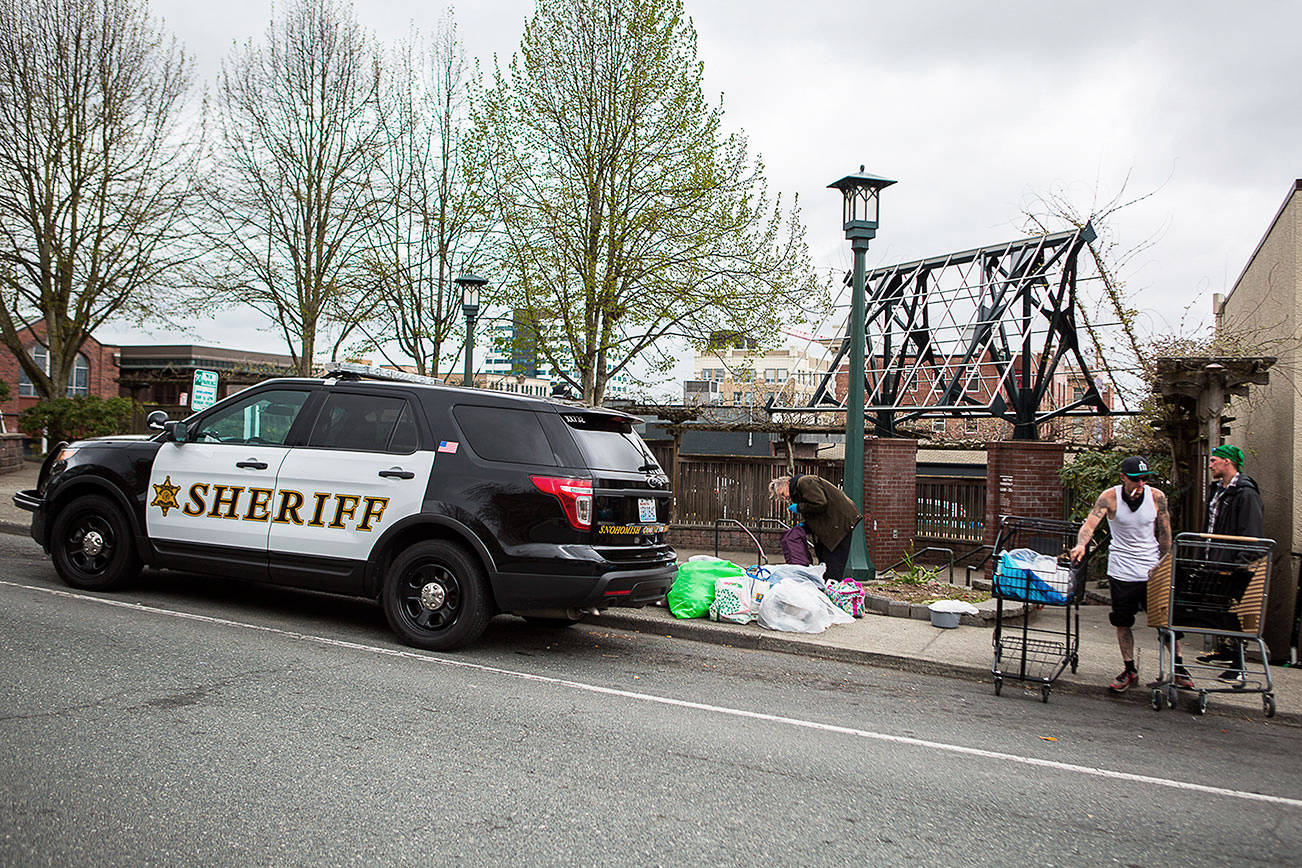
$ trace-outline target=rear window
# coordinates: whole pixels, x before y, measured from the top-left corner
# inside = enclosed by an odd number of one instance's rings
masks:
[[[453,411],[456,421],[474,452],[484,459],[492,461],[554,466],[557,462],[542,427],[533,411],[469,405],[459,405]]]
[[[647,471],[660,469],[650,450],[632,426],[632,421],[624,417],[602,414],[562,413],[561,416],[569,428],[589,466],[596,469],[627,471]]]

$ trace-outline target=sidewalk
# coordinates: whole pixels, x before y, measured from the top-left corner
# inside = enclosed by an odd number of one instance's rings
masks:
[[[991,702],[1039,701],[1038,683],[1025,690],[1020,682],[1006,678],[1001,698],[994,698],[991,674],[993,628],[966,626],[940,630],[927,621],[868,614],[850,624],[832,626],[822,634],[795,634],[772,631],[753,624],[714,623],[705,619],[676,620],[665,607],[649,606],[643,609],[610,609],[585,623],[742,648],[788,653],[835,661],[891,667],[900,670],[985,682],[991,689]],[[1155,631],[1142,626],[1136,630],[1136,650],[1141,686],[1117,697],[1105,688],[1120,669],[1114,628],[1109,623],[1107,605],[1082,605],[1079,671],[1065,670],[1054,684],[1049,702],[1058,693],[1090,695],[1136,705],[1136,712],[1154,713],[1149,707],[1151,692],[1142,686],[1157,676],[1158,657]],[[20,489],[35,487],[39,465],[29,461],[21,471],[0,476],[0,531],[27,536],[31,514],[14,507],[11,496]],[[1278,712],[1273,722],[1302,727],[1302,669],[1271,666]],[[1209,696],[1208,715],[1235,715],[1259,720],[1264,718],[1260,694],[1217,693]],[[1033,616],[1032,625],[1061,631],[1063,609],[1046,608]],[[743,565],[753,564],[757,555],[753,552],[720,552],[722,556]],[[1195,695],[1183,693],[1176,709],[1162,712],[1187,714],[1195,705]],[[679,550],[680,559],[713,552]],[[1212,678],[1205,686],[1224,687]],[[1189,660],[1202,651],[1190,651]]]

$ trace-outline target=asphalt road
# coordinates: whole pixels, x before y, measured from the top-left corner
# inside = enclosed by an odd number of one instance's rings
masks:
[[[378,609],[368,603],[190,577],[148,576],[135,589],[109,596],[67,590],[30,540],[0,534],[0,864],[474,864],[583,865],[660,864],[837,865],[966,864],[1295,864],[1302,845],[1302,730],[1264,720],[1200,717],[1057,693],[1048,705],[1010,685],[996,698],[988,685],[585,627],[549,632],[504,616],[475,647],[451,655],[410,651],[394,642]]]

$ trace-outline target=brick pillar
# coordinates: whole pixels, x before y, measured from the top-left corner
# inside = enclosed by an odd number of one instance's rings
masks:
[[[880,571],[898,562],[915,535],[917,502],[916,487],[916,461],[917,441],[908,439],[869,437],[865,442],[864,497],[866,542],[874,567]]]
[[[998,532],[1001,515],[1054,519],[1063,519],[1065,506],[1065,491],[1059,475],[1064,462],[1065,444],[1034,441],[999,441],[987,443],[987,486],[985,528],[985,542],[993,545]]]

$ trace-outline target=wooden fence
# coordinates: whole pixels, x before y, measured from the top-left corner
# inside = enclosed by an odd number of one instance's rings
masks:
[[[782,506],[768,498],[768,486],[770,479],[787,473],[786,459],[781,457],[680,455],[673,524],[681,526],[712,527],[717,519],[734,519],[754,530],[771,523],[761,519],[788,519]],[[982,477],[919,476],[916,481],[918,504],[916,532],[918,537],[929,540],[979,544],[984,538],[986,479]],[[840,486],[843,480],[843,462],[839,459],[796,459],[796,473],[818,475]],[[657,459],[666,471],[670,471],[671,452],[667,446],[656,444],[652,446]]]

